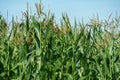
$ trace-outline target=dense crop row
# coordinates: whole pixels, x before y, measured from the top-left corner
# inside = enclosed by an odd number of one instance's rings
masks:
[[[21,22],[16,22],[13,17],[12,22],[12,30],[8,33],[9,27],[5,20],[4,20],[2,16],[0,16],[0,80],[34,80],[119,80],[120,78],[120,35],[119,31],[120,23],[120,17],[117,17],[113,19],[109,19],[102,22],[97,18],[92,19],[90,23],[86,24],[82,23],[84,22],[78,24],[75,19],[74,24],[72,26],[67,15],[63,15],[62,18],[61,23],[58,25],[56,24],[54,19],[54,15],[50,14],[51,13],[45,14],[42,10],[42,6],[37,4],[36,3],[37,15],[29,15],[29,9],[24,13],[24,17],[25,19]]]

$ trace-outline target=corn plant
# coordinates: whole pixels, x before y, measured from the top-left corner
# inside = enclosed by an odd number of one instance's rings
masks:
[[[55,23],[55,15],[49,12],[48,14],[44,13],[43,10],[43,6],[40,2],[40,4],[35,4],[37,12],[36,11],[37,15],[30,15],[30,10],[27,3],[27,8],[26,13],[25,11],[23,15],[24,17],[23,21],[19,22],[15,21],[13,16],[12,21],[12,30],[8,33],[9,26],[8,24],[0,14],[0,80],[119,80],[120,78],[120,35],[119,31],[120,23],[120,18],[119,16],[114,18],[110,21],[109,19],[102,22],[99,19],[99,17],[94,18],[90,20],[91,21],[86,24],[84,24],[84,22],[77,23],[76,18],[74,21],[74,25],[71,24],[69,18],[67,14],[63,14],[62,17],[60,24]],[[110,26],[114,26],[116,28],[114,28]]]

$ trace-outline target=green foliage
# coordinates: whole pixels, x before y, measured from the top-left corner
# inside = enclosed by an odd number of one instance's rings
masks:
[[[91,22],[87,24],[81,23],[77,24],[76,20],[75,19],[75,24],[76,25],[72,26],[69,20],[69,18],[66,14],[62,16],[62,20],[60,25],[59,26],[55,24],[54,15],[49,13],[50,14],[45,14],[42,10],[42,6],[37,4],[36,3],[37,13],[39,15],[29,15],[29,10],[27,7],[27,12],[25,12],[25,16],[24,14],[25,20],[19,24],[16,20],[15,22],[13,16],[12,23],[12,29],[9,35],[8,32],[8,26],[4,19],[0,15],[0,80],[119,80],[120,78],[120,32],[116,33],[116,29],[120,26],[120,17],[113,19],[110,23],[109,19],[104,22],[99,22],[99,18],[95,18],[91,19]],[[113,26],[113,24],[116,28],[111,28],[109,27]],[[112,25],[108,25],[112,23],[113,21]]]

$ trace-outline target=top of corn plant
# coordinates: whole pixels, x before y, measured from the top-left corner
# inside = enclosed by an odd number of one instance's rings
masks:
[[[90,20],[90,23],[84,24],[83,22],[78,24],[76,20],[74,22],[74,26],[71,25],[69,18],[67,15],[68,14],[62,15],[62,19],[60,25],[57,25],[55,22],[54,15],[50,13],[44,13],[43,10],[43,6],[40,2],[40,4],[35,4],[35,6],[37,10],[37,15],[30,15],[30,10],[27,3],[27,9],[25,13],[24,11],[23,17],[24,15],[24,19],[22,22],[18,22],[14,20],[14,16],[12,19],[12,29],[9,35],[7,34],[8,32],[8,23],[4,20],[2,16],[0,16],[0,80],[24,80],[22,79],[29,80],[44,80],[42,79],[49,80],[47,79],[54,80],[114,80],[112,79],[119,80],[120,78],[120,35],[119,31],[120,23],[120,18],[119,16],[109,20],[109,18],[102,22],[100,21],[98,17],[94,18]]]

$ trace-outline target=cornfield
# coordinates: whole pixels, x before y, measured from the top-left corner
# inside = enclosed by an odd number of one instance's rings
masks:
[[[110,17],[104,21],[100,21],[98,17],[96,18],[91,19],[89,23],[85,24],[83,22],[77,23],[76,19],[75,21],[74,19],[74,25],[71,25],[69,18],[67,14],[63,14],[62,17],[60,24],[56,24],[54,14],[50,13],[50,12],[47,14],[43,12],[43,8],[41,4],[35,4],[36,8],[37,11],[35,15],[30,15],[29,8],[27,8],[26,12],[23,14],[24,18],[21,22],[18,22],[14,20],[14,16],[12,19],[12,28],[10,32],[9,30],[9,26],[2,16],[0,16],[0,80],[120,80],[120,35],[119,31],[120,25],[120,16],[110,19]]]

